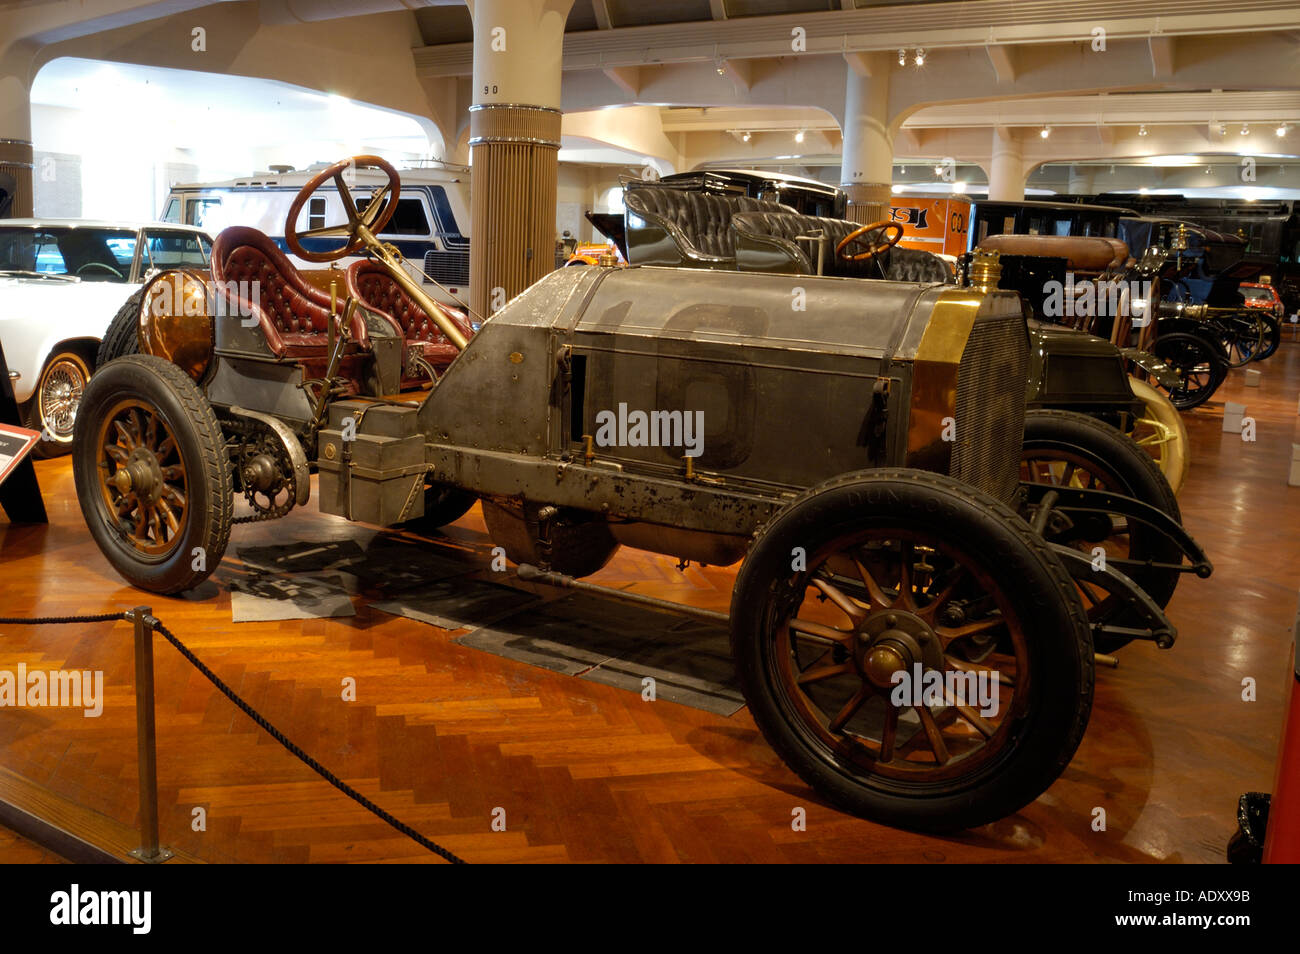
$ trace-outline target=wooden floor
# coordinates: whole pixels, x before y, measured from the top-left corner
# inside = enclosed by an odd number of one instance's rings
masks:
[[[1172,651],[1141,644],[1122,650],[1120,669],[1100,669],[1091,727],[1070,768],[1044,796],[1013,818],[955,837],[928,837],[891,830],[826,808],[768,749],[745,711],[727,719],[452,645],[451,634],[368,608],[363,594],[351,619],[232,625],[228,583],[209,583],[190,599],[145,598],[115,577],[85,533],[67,459],[37,463],[51,521],[48,527],[0,527],[0,615],[97,613],[147,602],[221,677],[329,768],[399,817],[472,862],[1221,861],[1240,792],[1270,788],[1300,568],[1300,489],[1286,486],[1300,393],[1300,343],[1287,342],[1262,369],[1263,387],[1247,389],[1238,370],[1215,398],[1243,403],[1258,425],[1255,444],[1221,432],[1222,403],[1185,415],[1195,456],[1181,500],[1187,526],[1209,551],[1217,570],[1208,582],[1185,577],[1169,609],[1181,635]],[[160,793],[164,842],[210,862],[436,861],[338,793],[274,743],[159,638],[157,663]],[[0,709],[0,766],[119,824],[134,824],[137,795],[130,634],[127,624],[0,629],[0,669],[31,666],[104,670],[107,706],[98,720],[60,709]],[[730,569],[675,568],[675,561],[624,549],[596,581],[707,608],[726,610],[733,578]],[[307,510],[279,522],[238,527],[223,572],[228,576],[237,544],[369,537],[371,530]],[[475,512],[450,531],[450,544],[487,552],[481,521]],[[50,861],[40,849],[0,831],[0,861]],[[339,698],[344,676],[357,680],[357,702]],[[1241,701],[1245,677],[1257,680],[1257,702]],[[790,830],[795,807],[807,810],[807,831]],[[194,808],[206,810],[206,831],[191,830]],[[490,828],[496,808],[505,809],[506,831]],[[1106,810],[1106,831],[1091,827],[1097,806]]]

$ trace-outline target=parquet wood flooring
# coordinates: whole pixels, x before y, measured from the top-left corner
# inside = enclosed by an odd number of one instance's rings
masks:
[[[0,614],[48,615],[102,612],[146,603],[225,680],[298,743],[368,797],[468,860],[478,862],[1221,861],[1240,792],[1270,788],[1300,566],[1300,489],[1286,486],[1300,391],[1300,343],[1285,341],[1255,390],[1234,370],[1214,404],[1185,415],[1193,449],[1192,473],[1180,499],[1187,525],[1217,565],[1210,581],[1185,578],[1169,609],[1181,636],[1169,652],[1141,644],[1121,650],[1119,669],[1099,669],[1093,722],[1067,773],[1035,804],[993,826],[951,837],[913,835],[856,819],[824,805],[771,753],[744,710],[728,719],[535,668],[452,644],[453,634],[371,609],[359,593],[355,618],[231,624],[229,574],[238,568],[237,547],[294,540],[355,539],[364,544],[376,531],[306,510],[275,523],[239,526],[220,574],[186,600],[148,597],[129,588],[110,570],[85,532],[67,458],[36,464],[51,521],[47,527],[0,526]],[[431,856],[342,796],[276,745],[160,639],[156,642],[158,765],[163,842],[209,862],[436,862]],[[0,709],[0,766],[120,825],[135,825],[137,791],[130,627],[122,625],[0,628],[0,667],[98,669],[105,673],[107,704],[97,720],[68,709]],[[624,549],[592,582],[725,612],[735,568],[677,568],[669,558]],[[1222,400],[1242,401],[1258,424],[1255,444],[1221,432]],[[444,544],[488,555],[482,522],[476,510],[448,531]],[[0,833],[0,862],[55,861],[21,839]],[[1257,681],[1257,702],[1241,701],[1244,677]],[[807,831],[790,828],[795,807],[807,809]],[[356,679],[357,701],[342,701],[341,683]],[[1106,831],[1092,830],[1094,807],[1107,810]],[[505,831],[492,830],[493,809],[505,809]],[[191,827],[196,806],[206,811],[206,831]]]

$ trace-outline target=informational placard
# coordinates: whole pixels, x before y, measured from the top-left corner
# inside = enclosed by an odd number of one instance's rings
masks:
[[[0,424],[0,485],[6,479],[41,437],[39,432],[6,424]]]

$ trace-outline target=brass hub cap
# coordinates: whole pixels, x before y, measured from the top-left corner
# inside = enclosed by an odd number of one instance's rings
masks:
[[[915,665],[920,662],[925,668],[943,668],[943,654],[941,642],[930,626],[920,617],[905,611],[893,609],[869,615],[859,627],[853,648],[853,660],[858,672],[874,685],[883,689],[889,689],[895,684],[893,680],[896,672],[912,673]]]

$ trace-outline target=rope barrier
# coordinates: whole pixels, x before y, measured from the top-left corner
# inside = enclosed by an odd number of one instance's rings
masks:
[[[338,790],[395,829],[428,850],[455,864],[465,864],[464,860],[437,844],[395,817],[340,779],[293,742],[239,696],[211,670],[160,621],[156,617],[148,616],[145,621],[153,630],[159,633],[214,686],[282,746]],[[78,623],[91,623],[134,619],[131,613],[124,612],[93,615],[25,618],[17,617],[0,617],[0,625],[56,625]]]

